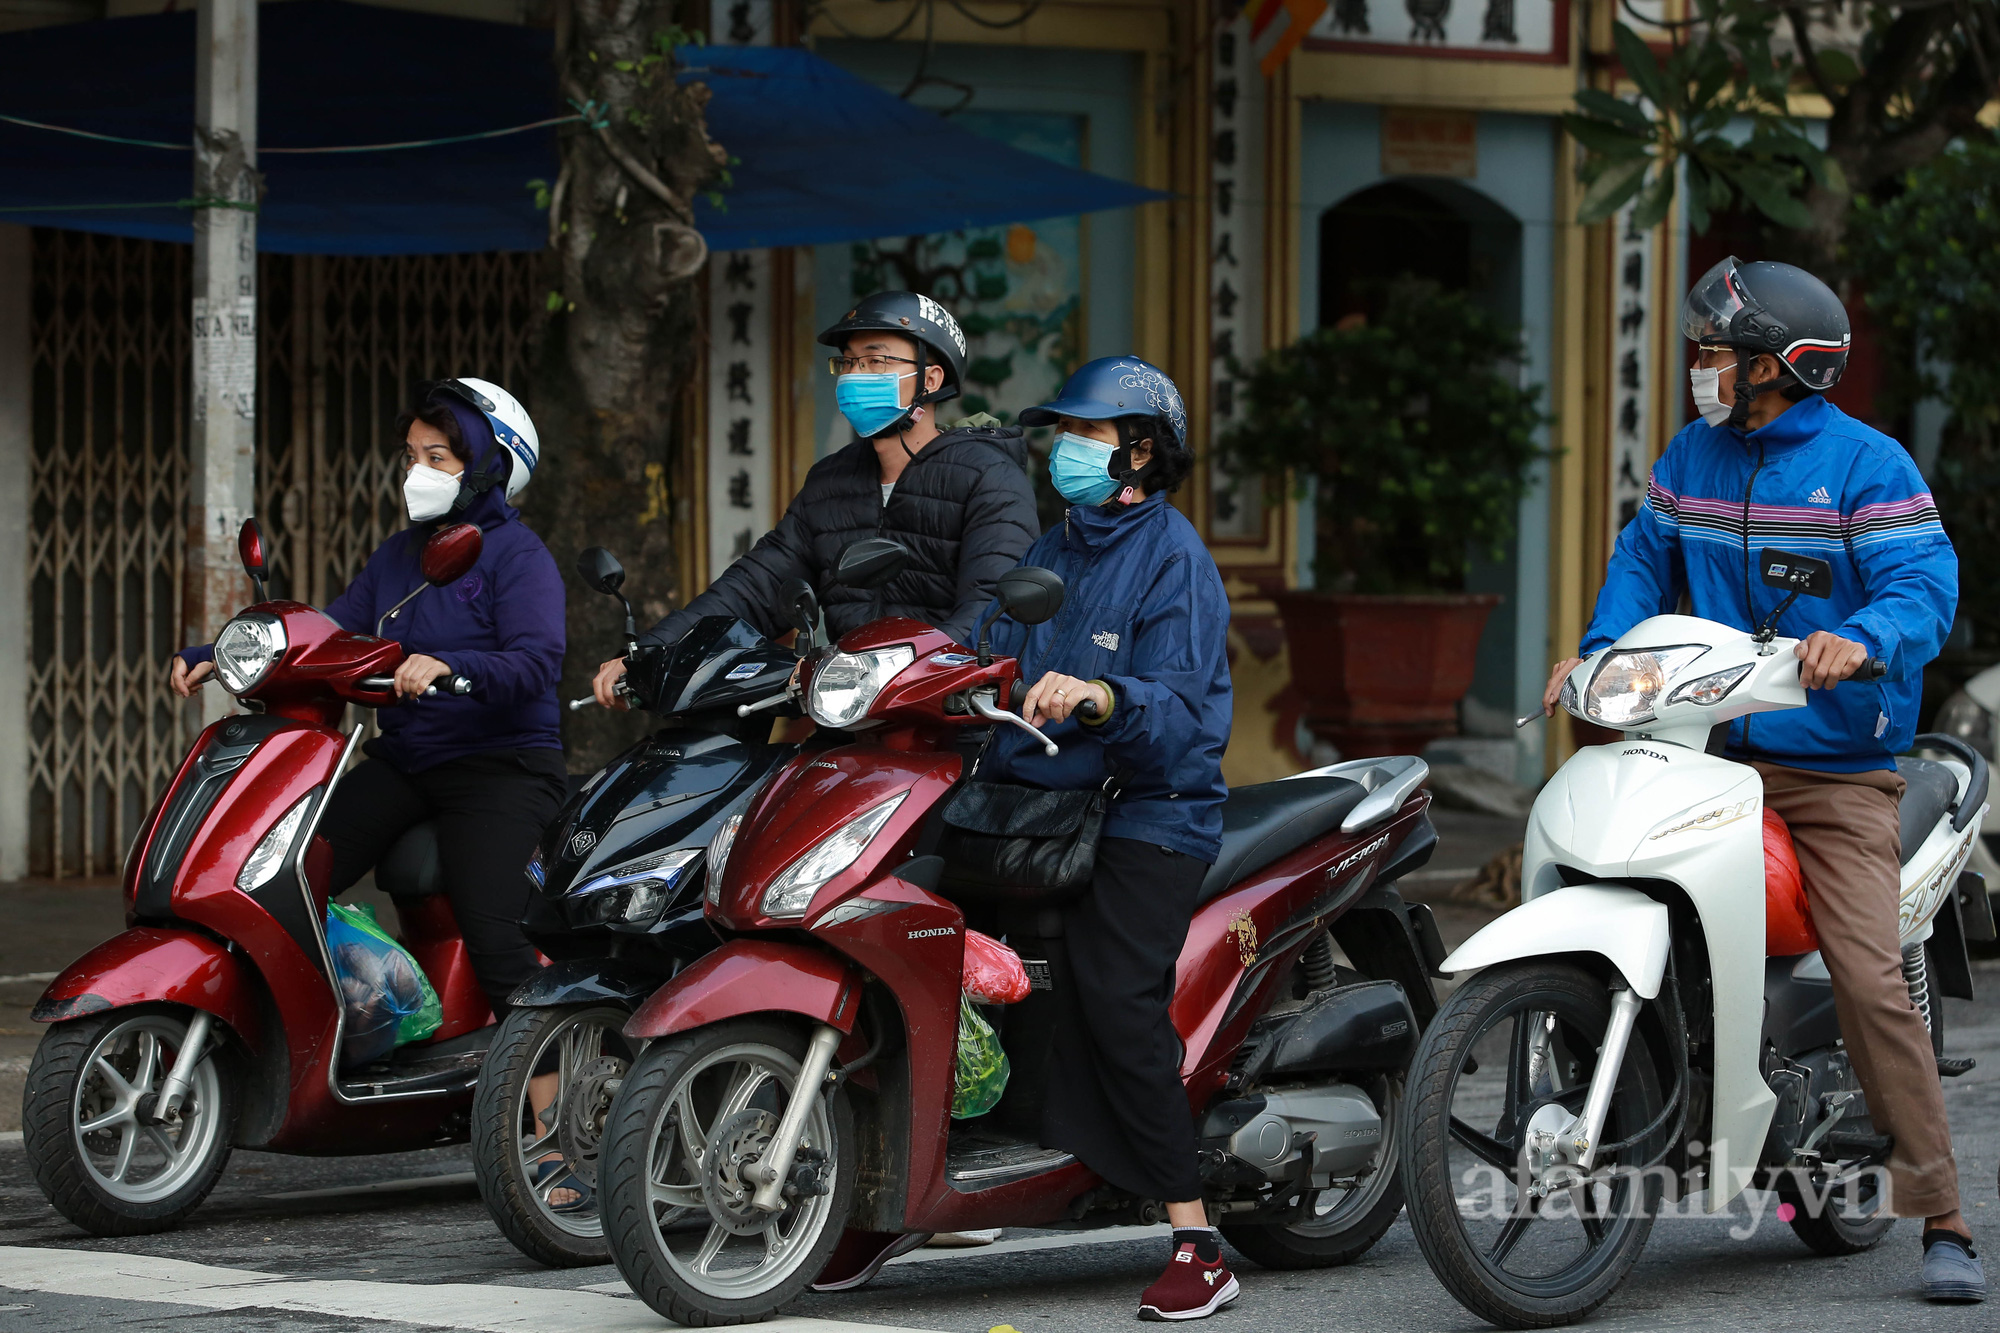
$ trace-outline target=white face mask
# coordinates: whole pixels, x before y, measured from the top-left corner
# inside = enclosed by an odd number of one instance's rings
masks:
[[[442,517],[450,511],[459,494],[460,480],[458,476],[421,464],[408,468],[403,486],[406,508],[412,522],[422,522]]]
[[[1689,373],[1693,402],[1700,416],[1711,427],[1720,427],[1726,423],[1733,409],[1733,405],[1720,402],[1718,386],[1720,372],[1737,364],[1733,362],[1726,366],[1711,368],[1693,367]]]

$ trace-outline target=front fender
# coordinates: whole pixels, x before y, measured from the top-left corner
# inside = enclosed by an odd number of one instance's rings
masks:
[[[795,943],[760,938],[736,938],[696,962],[651,995],[622,1030],[627,1037],[649,1040],[754,1013],[787,1012],[832,1025],[844,1033],[852,1033],[859,1007],[860,972],[851,962],[827,951]]]
[[[205,1010],[221,1020],[256,1050],[262,1036],[253,986],[239,957],[209,937],[187,930],[157,927],[135,927],[99,945],[65,969],[45,991],[32,1012],[34,1022],[52,1023],[139,1004],[167,1003]]]
[[[1551,890],[1513,909],[1475,934],[1445,959],[1439,969],[1449,973],[1485,967],[1501,962],[1566,953],[1595,953],[1607,959],[1640,997],[1651,1000],[1659,994],[1670,945],[1670,917],[1666,906],[1628,887],[1604,884],[1582,884]]]
[[[597,957],[554,962],[534,973],[509,997],[509,1004],[516,1007],[551,1007],[585,1003],[611,1003],[635,1007],[669,978],[667,968],[642,966],[626,960]]]

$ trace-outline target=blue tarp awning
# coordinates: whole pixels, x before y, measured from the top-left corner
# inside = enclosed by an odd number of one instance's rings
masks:
[[[721,210],[697,200],[697,222],[716,251],[937,232],[1123,207],[1163,197],[1155,191],[1062,165],[978,135],[881,91],[802,49],[707,47],[682,49],[683,76],[710,83],[710,135],[739,160]],[[260,8],[259,143],[268,148],[403,142],[471,134],[563,114],[545,30],[319,0]],[[278,253],[409,254],[541,249],[548,227],[527,182],[557,175],[557,130],[546,128],[504,137],[425,148],[328,155],[259,154],[267,185],[258,223],[259,249]],[[0,36],[0,114],[126,138],[185,143],[192,139],[195,16],[181,13],[34,29]],[[177,241],[191,240],[191,151],[121,145],[0,122],[0,221]]]

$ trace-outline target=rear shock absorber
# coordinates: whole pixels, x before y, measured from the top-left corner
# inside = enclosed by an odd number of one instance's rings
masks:
[[[1330,935],[1326,930],[1321,930],[1301,956],[1299,970],[1310,991],[1319,991],[1333,988],[1337,983],[1337,972]]]
[[[1932,1013],[1933,1000],[1928,982],[1926,950],[1923,941],[1907,945],[1902,951],[1902,969],[1912,1002],[1923,1017],[1927,1031],[1935,1031]]]

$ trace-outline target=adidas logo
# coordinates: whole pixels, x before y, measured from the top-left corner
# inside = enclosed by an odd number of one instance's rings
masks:
[[[1808,497],[1808,503],[1815,504],[1829,505],[1833,503],[1832,498],[1825,487],[1821,486],[1814,490]]]

